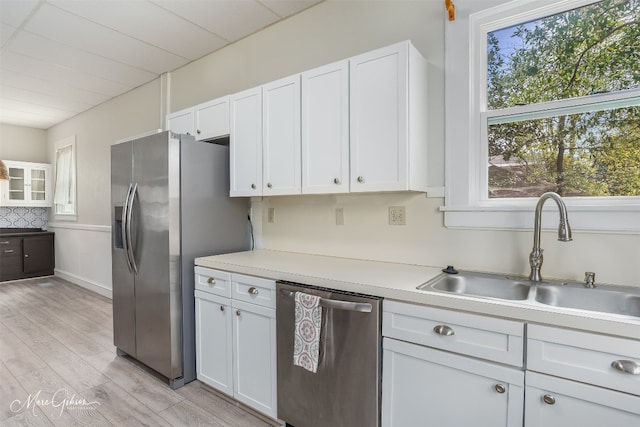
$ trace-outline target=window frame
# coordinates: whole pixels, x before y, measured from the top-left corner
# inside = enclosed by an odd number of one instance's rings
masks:
[[[520,23],[537,19],[574,8],[595,3],[599,0],[524,0],[507,2],[503,0],[476,2],[472,0],[459,0],[460,5],[470,12],[445,27],[446,112],[446,153],[445,160],[446,172],[445,205],[440,209],[444,212],[445,226],[453,228],[508,229],[531,229],[533,225],[533,212],[538,198],[489,198],[487,191],[487,165],[488,157],[487,134],[487,118],[511,114],[526,114],[542,109],[575,108],[593,101],[615,103],[620,98],[640,95],[640,89],[635,89],[618,93],[555,101],[534,106],[517,106],[502,110],[486,110],[487,82],[487,52],[486,36],[489,32]],[[615,233],[640,234],[640,197],[568,197],[563,199],[568,208],[572,229],[578,230]],[[543,228],[557,228],[557,214],[543,216]],[[460,111],[466,111],[467,117],[460,118]],[[550,210],[557,210],[550,206],[545,206]]]
[[[54,162],[55,167],[53,179],[54,184],[53,199],[53,212],[56,220],[61,221],[77,221],[77,167],[76,144],[76,140],[75,136],[68,137],[55,143]],[[71,154],[72,188],[71,188],[73,196],[72,212],[62,211],[58,211],[58,204],[54,201],[58,183],[58,154],[61,150],[69,148],[67,147],[71,147]]]

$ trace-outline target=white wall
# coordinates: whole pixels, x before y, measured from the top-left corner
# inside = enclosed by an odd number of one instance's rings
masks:
[[[77,176],[77,222],[63,222],[51,215],[48,229],[55,232],[56,267],[55,272],[59,276],[106,296],[111,294],[110,171],[110,146],[120,139],[163,127],[164,121],[161,117],[160,84],[159,80],[155,80],[51,128],[47,131],[48,154],[51,163],[55,163],[55,142],[76,134]]]
[[[45,130],[6,124],[0,124],[0,159],[5,160],[24,161],[29,162],[44,163],[48,163],[47,148],[47,138]]]

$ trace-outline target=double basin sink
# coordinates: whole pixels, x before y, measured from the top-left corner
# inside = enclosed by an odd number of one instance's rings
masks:
[[[640,318],[640,288],[610,285],[597,285],[593,288],[585,287],[583,283],[573,282],[560,283],[550,282],[535,282],[524,279],[519,279],[493,274],[460,271],[457,275],[444,273],[417,287],[418,290],[452,293],[477,297],[521,302],[531,304],[539,303],[548,306],[636,317]]]

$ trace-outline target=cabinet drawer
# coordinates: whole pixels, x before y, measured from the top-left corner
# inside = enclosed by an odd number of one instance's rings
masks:
[[[232,274],[232,298],[266,307],[275,308],[275,281],[273,280],[237,274]]]
[[[523,363],[523,348],[524,324],[520,322],[411,304],[385,300],[383,304],[383,335],[401,340],[506,364],[521,367]]]
[[[0,237],[0,253],[3,257],[6,256],[11,256],[11,254],[15,254],[21,252],[21,242],[22,238],[18,237]]]
[[[195,289],[201,291],[229,298],[231,297],[231,273],[197,266],[195,268]]]
[[[640,367],[640,340],[635,340],[601,335],[538,325],[528,325],[527,358],[527,370],[539,372],[618,390],[640,396],[640,374],[633,374],[616,369],[612,364],[617,361],[627,361],[628,366],[635,366]]]

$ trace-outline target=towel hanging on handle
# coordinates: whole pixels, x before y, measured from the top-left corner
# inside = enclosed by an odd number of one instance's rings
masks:
[[[321,297],[301,292],[295,292],[295,318],[294,341],[293,364],[301,367],[313,373],[317,372],[319,360],[319,347],[321,331],[322,316]]]

